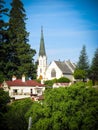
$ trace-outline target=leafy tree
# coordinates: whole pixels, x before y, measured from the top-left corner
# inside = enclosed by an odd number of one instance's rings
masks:
[[[8,8],[5,8],[5,4],[4,0],[0,0],[0,81],[2,82],[3,81],[5,77],[4,72],[4,68],[6,61],[5,63],[6,52],[5,47],[6,43],[8,40],[8,35],[7,31],[8,23],[5,22],[3,18],[3,17],[7,16]]]
[[[2,130],[6,128],[5,124],[5,118],[6,120],[5,116],[5,112],[6,114],[8,110],[8,105],[6,105],[10,102],[10,98],[8,92],[6,92],[2,89],[0,87],[0,129],[2,129]],[[8,129],[6,129],[6,130],[7,130]]]
[[[96,50],[92,61],[91,70],[90,78],[93,80],[93,84],[95,84],[95,81],[98,81],[98,47]]]
[[[74,84],[73,86],[65,88],[60,88],[52,89],[45,91],[45,99],[43,103],[41,104],[33,104],[29,111],[26,113],[26,117],[32,116],[32,126],[31,130],[50,130],[48,129],[55,130],[97,130],[98,128],[97,122],[98,122],[98,99],[98,91],[95,89],[91,87],[88,87],[84,86],[84,83],[77,83],[79,84]]]
[[[35,78],[35,73],[36,73],[35,69],[34,60],[33,58],[35,54],[35,50],[31,49],[30,45],[28,43],[28,35],[29,35],[27,31],[26,30],[26,25],[25,20],[26,22],[26,16],[24,7],[22,2],[20,1],[22,0],[12,0],[11,7],[12,7],[9,14],[10,17],[9,22],[9,26],[8,30],[9,36],[9,42],[7,46],[7,50],[8,49],[6,53],[7,54],[6,58],[6,62],[5,73],[7,72],[7,77],[8,79],[12,77],[12,75],[17,75],[17,77],[21,77],[22,74],[24,74],[31,78]]]
[[[86,77],[86,71],[85,70],[77,69],[74,71],[74,75],[75,79],[79,79],[79,80],[83,79],[83,82]]]
[[[6,115],[6,125],[8,129],[9,130],[27,130],[28,126],[28,121],[26,121],[25,114],[30,108],[32,104],[33,103],[31,99],[24,99],[22,100],[16,101],[12,103],[9,107],[9,110],[7,114]]]
[[[1,87],[0,90],[0,112],[6,112],[7,110],[7,103],[11,102],[10,101],[10,98],[8,92],[5,92]]]
[[[80,76],[83,80],[83,81],[88,77],[88,73],[89,67],[88,57],[86,52],[86,48],[85,45],[84,45],[80,53],[79,60],[77,64],[77,65],[74,76],[76,77],[74,78],[80,79]],[[79,73],[80,71],[80,75]]]

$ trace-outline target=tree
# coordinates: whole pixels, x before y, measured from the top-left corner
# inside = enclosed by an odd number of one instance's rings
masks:
[[[37,129],[44,130],[50,130],[48,129],[55,130],[90,130],[98,129],[97,120],[98,122],[98,115],[97,117],[98,111],[98,91],[95,89],[91,87],[88,87],[84,86],[84,83],[78,83],[66,88],[60,88],[50,89],[46,91],[44,96],[45,98],[44,102],[41,104],[33,104],[30,109],[26,114],[27,119],[30,115],[32,118],[32,126],[31,130],[39,130]]]
[[[95,81],[98,81],[98,48],[97,48],[94,55],[92,62],[91,68],[91,72],[90,76],[93,81],[93,84],[95,84]]]
[[[77,66],[79,69],[87,71],[89,68],[88,55],[87,57],[86,48],[84,44],[83,47],[80,53],[79,60]]]
[[[74,76],[76,76],[74,77],[78,79],[82,78],[83,80],[84,81],[88,76],[89,65],[88,58],[86,51],[86,49],[85,45],[84,45],[80,53],[79,60],[77,64],[77,65]],[[80,74],[78,73],[81,72]],[[77,76],[77,74],[78,74],[78,75]],[[81,76],[81,74],[82,74],[82,75]]]
[[[25,115],[26,113],[30,108],[32,104],[33,103],[31,99],[27,98],[29,99],[24,99],[17,101],[16,101],[11,104],[10,103],[9,109],[8,113],[7,111],[5,118],[6,116],[6,125],[8,129],[9,130],[27,130],[28,126],[28,121],[27,121],[26,120]],[[28,120],[29,118],[27,119]]]
[[[4,21],[6,20],[3,19],[3,17],[7,16],[8,8],[5,8],[5,4],[4,0],[0,0],[0,82],[2,82],[3,81],[5,77],[4,72],[4,68],[6,61],[5,63],[6,52],[6,48],[5,50],[6,43],[8,40],[8,35],[7,31],[8,23]]]
[[[9,26],[8,30],[9,36],[9,42],[7,46],[8,49],[6,53],[7,54],[6,58],[6,62],[5,73],[7,72],[7,77],[8,79],[12,77],[12,75],[17,75],[17,77],[21,77],[22,74],[24,74],[31,78],[34,78],[35,72],[36,72],[34,63],[34,59],[33,58],[36,52],[34,51],[36,50],[31,49],[30,45],[28,43],[28,35],[29,35],[27,31],[26,30],[26,22],[25,24],[26,19],[25,8],[24,10],[23,3],[22,4],[21,0],[12,0],[11,7],[12,7],[9,14],[10,17],[9,22]]]
[[[6,128],[5,122],[5,118],[6,120],[5,115],[8,111],[8,105],[6,105],[10,102],[10,98],[8,92],[5,92],[1,87],[0,90],[0,129],[2,129],[2,130]],[[7,130],[8,129],[6,129],[6,130]]]
[[[85,70],[77,69],[75,69],[74,74],[75,79],[79,79],[79,80],[83,79],[84,82],[84,78],[85,79],[87,74]]]

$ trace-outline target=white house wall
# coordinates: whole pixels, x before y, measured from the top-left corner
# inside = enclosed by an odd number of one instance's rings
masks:
[[[15,95],[30,95],[31,93],[31,88],[32,90],[32,94],[39,94],[37,92],[37,88],[41,89],[42,90],[40,94],[41,95],[45,89],[45,87],[22,87],[24,86],[16,87],[18,86],[14,87],[15,86],[11,87],[10,86],[9,92],[9,96],[13,97],[14,95],[13,91],[16,90],[17,90],[17,94]]]

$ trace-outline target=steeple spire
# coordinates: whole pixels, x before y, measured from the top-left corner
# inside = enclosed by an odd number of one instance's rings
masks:
[[[41,25],[41,36],[40,43],[39,56],[46,56],[45,48],[44,41],[43,31],[43,27]]]

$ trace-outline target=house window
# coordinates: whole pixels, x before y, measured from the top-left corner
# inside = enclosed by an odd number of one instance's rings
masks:
[[[37,88],[37,93],[38,95],[42,95],[42,89],[41,88]]]
[[[51,77],[56,77],[56,73],[55,69],[52,69],[51,73]]]
[[[32,95],[33,94],[33,90],[31,88],[30,90],[30,94]]]
[[[18,94],[18,90],[17,89],[13,89],[13,95],[17,95]]]

